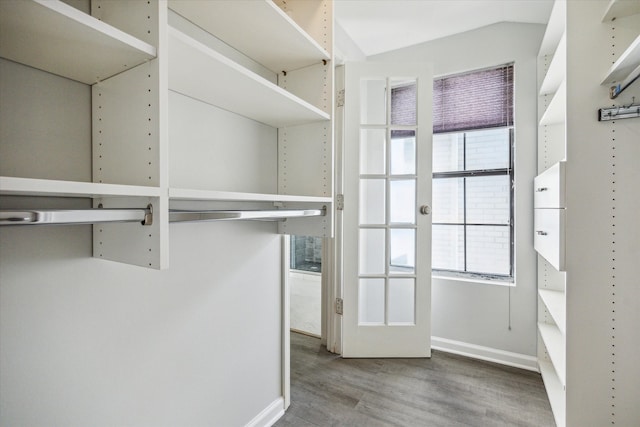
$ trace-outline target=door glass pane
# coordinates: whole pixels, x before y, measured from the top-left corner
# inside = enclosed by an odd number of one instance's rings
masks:
[[[385,274],[385,229],[359,229],[359,274]]]
[[[510,177],[507,175],[495,176],[473,177],[466,178],[467,218],[467,223],[486,224],[509,224],[510,218]]]
[[[509,168],[509,161],[510,151],[509,142],[509,128],[501,128],[470,132],[466,133],[466,148],[467,152],[466,165],[466,170],[475,170],[490,169]]]
[[[471,272],[509,275],[510,271],[510,243],[509,226],[467,226],[467,270]]]
[[[393,175],[408,174],[415,174],[416,168],[416,146],[415,131],[411,130],[391,130],[391,171],[389,172]]]
[[[361,224],[385,224],[385,198],[386,180],[382,179],[360,179],[360,198],[359,215]]]
[[[464,133],[455,133],[451,134],[433,134],[433,172],[459,171],[464,170]]]
[[[385,279],[379,278],[366,278],[359,280],[358,297],[359,324],[378,325],[385,323]]]
[[[399,274],[411,274],[415,273],[415,229],[390,229],[390,273]]]
[[[415,179],[410,180],[394,180],[390,181],[390,195],[389,199],[390,207],[390,223],[404,223],[415,224],[416,196]]]
[[[416,80],[391,80],[391,125],[408,125],[412,126],[416,124],[416,93]]]
[[[433,211],[433,223],[464,223],[464,178],[441,178],[439,179],[433,179],[432,183]]]
[[[464,270],[464,227],[456,225],[440,225],[434,224],[432,227],[432,269],[457,270]]]
[[[388,308],[388,324],[415,324],[415,279],[411,278],[389,278],[389,285]]]
[[[362,79],[360,85],[360,102],[361,124],[380,125],[386,124],[386,113],[387,109],[386,96],[386,79],[370,79],[372,80]]]
[[[385,174],[386,155],[385,154],[386,130],[382,129],[368,129],[364,130],[361,130],[360,151],[360,174]]]

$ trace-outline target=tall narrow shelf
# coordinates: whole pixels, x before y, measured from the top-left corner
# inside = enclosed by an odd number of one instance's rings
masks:
[[[276,73],[298,69],[331,59],[331,55],[279,7],[272,0],[249,1],[245,0],[217,1],[206,2],[190,0],[172,0],[168,2],[170,8],[239,51]],[[246,28],[246,31],[238,31],[239,28]]]
[[[639,86],[633,82],[640,70],[640,3],[634,0],[597,0],[586,2],[556,0],[539,55],[539,96],[538,175],[535,188],[542,190],[534,196],[534,210],[558,213],[560,236],[556,243],[555,231],[546,233],[554,239],[549,246],[562,255],[559,263],[554,263],[555,257],[538,256],[538,362],[557,425],[572,427],[591,425],[636,425],[640,417],[638,404],[640,367],[637,362],[640,340],[637,330],[637,307],[640,291],[636,285],[640,269],[635,251],[640,233],[636,217],[628,212],[637,212],[640,206],[633,189],[640,185],[636,162],[640,154],[637,138],[640,122],[636,119],[599,122],[595,112],[627,88],[618,106],[639,98]],[[561,77],[563,82],[555,91],[553,82]]]
[[[275,127],[291,126],[329,120],[329,115],[318,108],[301,99],[236,63],[230,59],[174,28],[169,28],[169,89],[268,125]]]
[[[0,56],[32,67],[88,84],[92,84],[137,66],[155,57],[156,48],[110,25],[80,11],[58,0],[25,0],[21,1],[0,1]]]

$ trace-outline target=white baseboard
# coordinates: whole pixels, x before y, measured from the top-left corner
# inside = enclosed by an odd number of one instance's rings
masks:
[[[279,419],[283,416],[285,412],[284,405],[284,401],[283,397],[280,397],[274,401],[259,414],[250,421],[245,427],[271,427]]]
[[[431,342],[433,349],[483,360],[532,371],[539,372],[538,365],[536,357],[477,345],[438,337],[432,337]]]

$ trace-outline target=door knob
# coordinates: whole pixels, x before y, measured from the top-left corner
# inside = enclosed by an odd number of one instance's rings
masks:
[[[429,215],[431,210],[430,206],[428,205],[424,205],[420,206],[419,210],[422,215]]]

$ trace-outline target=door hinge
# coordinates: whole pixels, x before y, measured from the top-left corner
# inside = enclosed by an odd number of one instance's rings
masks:
[[[343,299],[339,298],[336,298],[336,313],[340,315],[344,314],[343,313]]]
[[[336,209],[341,211],[344,210],[344,195],[342,194],[337,194],[336,197]]]
[[[344,89],[337,91],[336,100],[336,106],[339,107],[343,107],[345,103],[345,91]]]

